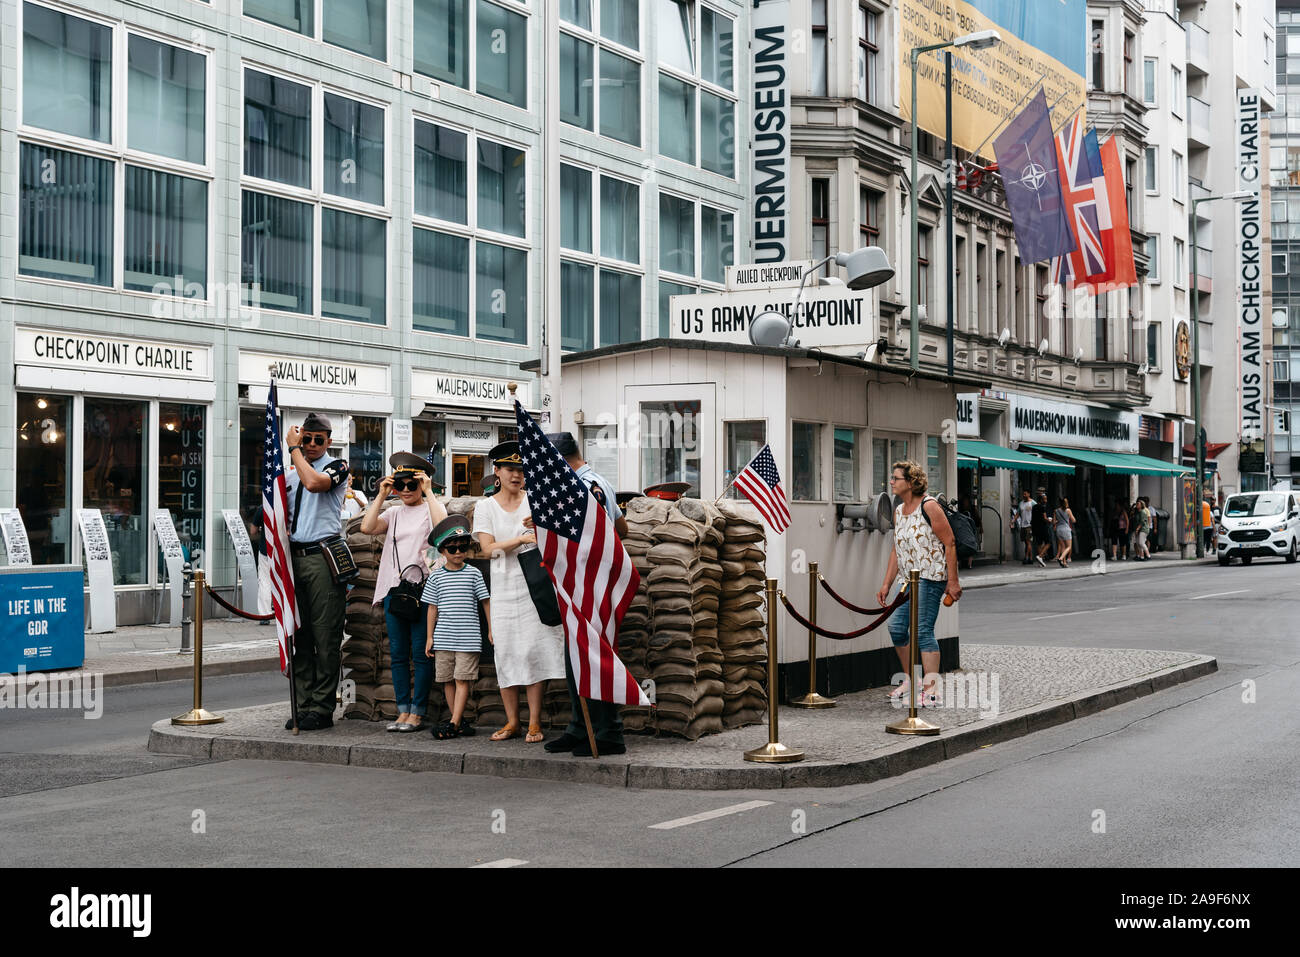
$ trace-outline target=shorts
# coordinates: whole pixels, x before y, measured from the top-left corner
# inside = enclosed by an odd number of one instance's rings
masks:
[[[1052,538],[1050,528],[1036,529],[1033,534],[1034,544],[1040,546],[1046,546],[1051,544]]]
[[[460,681],[476,681],[478,676],[480,652],[468,652],[435,650],[435,681],[439,683],[447,683],[453,680]]]
[[[1058,527],[1056,530],[1056,536],[1059,541],[1072,541],[1072,530],[1068,528]]]
[[[1145,548],[1147,544],[1148,533],[1143,531],[1138,531],[1136,537],[1136,543],[1139,548]]]

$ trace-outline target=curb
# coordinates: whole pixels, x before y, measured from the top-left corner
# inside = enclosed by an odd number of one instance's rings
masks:
[[[1090,715],[1218,671],[1217,658],[1199,655],[1195,660],[1136,679],[1082,692],[1069,698],[1010,713],[993,720],[963,727],[945,735],[912,739],[893,750],[858,761],[820,764],[748,765],[733,767],[697,767],[613,760],[589,763],[558,755],[554,758],[419,751],[381,744],[333,744],[262,738],[238,738],[177,729],[166,720],[153,724],[148,743],[149,752],[215,759],[287,760],[397,770],[517,777],[643,789],[725,790],[830,787],[868,783],[898,775]]]
[[[101,674],[103,688],[111,688],[178,680],[192,680],[194,670],[192,664],[177,665],[116,671],[97,671],[97,660],[87,658],[79,669],[35,672],[28,672],[19,691],[25,693],[31,678],[38,675],[46,682],[73,677],[83,678],[91,674]],[[236,659],[206,663],[203,668],[203,677],[207,678],[257,673],[279,669],[279,661],[277,657]]]
[[[1107,572],[1097,573],[1090,570],[1091,560],[1078,559],[1079,568],[1064,569],[1048,567],[1044,568],[1035,567],[1026,572],[1008,572],[1001,575],[988,575],[989,581],[973,577],[961,581],[963,591],[1011,585],[1021,585],[1091,577],[1116,574],[1122,575],[1149,571],[1154,572],[1165,566],[1176,568],[1215,565],[1214,559],[1160,559],[1157,566],[1149,569],[1143,564],[1124,562],[1112,562],[1107,559]],[[1034,572],[1050,573],[1033,578]]]

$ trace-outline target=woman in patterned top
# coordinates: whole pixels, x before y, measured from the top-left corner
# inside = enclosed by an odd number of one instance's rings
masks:
[[[891,475],[891,491],[902,500],[894,515],[894,548],[890,555],[886,576],[877,596],[880,606],[886,605],[893,584],[906,585],[908,572],[914,569],[920,572],[918,616],[918,643],[925,683],[917,701],[918,705],[934,707],[941,704],[937,683],[940,654],[933,627],[945,594],[955,601],[961,597],[955,539],[943,509],[935,498],[926,495],[928,480],[925,468],[913,461],[894,462]],[[896,610],[889,620],[889,630],[905,675],[909,672],[910,599]],[[905,677],[901,685],[888,695],[893,701],[909,695],[911,678]]]

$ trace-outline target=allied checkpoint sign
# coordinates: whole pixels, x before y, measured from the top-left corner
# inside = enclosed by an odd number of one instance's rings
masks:
[[[911,120],[911,86],[910,51],[916,47],[946,42],[965,34],[990,29],[998,30],[1002,42],[985,50],[953,48],[922,54],[918,62],[918,126],[942,139],[945,133],[945,87],[944,52],[953,53],[953,144],[992,159],[991,133],[1025,106],[1021,100],[1042,80],[1054,123],[1059,124],[1086,104],[1085,78],[1087,49],[1086,0],[899,0],[898,54],[901,116],[906,122]]]
[[[797,294],[795,288],[777,287],[745,291],[675,296],[670,299],[671,339],[698,340],[750,345],[748,330],[755,317],[770,309],[780,312],[792,321],[792,335],[802,347],[864,346],[877,339],[877,322],[871,290],[853,291],[842,285],[806,288],[797,312],[794,308]]]
[[[0,610],[3,614],[4,627],[0,628],[0,674],[15,674],[20,667],[32,671],[80,667],[85,659],[83,573],[80,566],[41,565],[0,567]]]

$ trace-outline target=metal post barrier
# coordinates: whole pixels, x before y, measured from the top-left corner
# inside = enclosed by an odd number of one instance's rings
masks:
[[[204,710],[202,706],[202,647],[204,591],[204,572],[198,568],[194,573],[194,656],[193,701],[192,710],[180,716],[172,718],[172,725],[205,725],[223,722],[225,717]]]
[[[767,616],[768,670],[769,741],[766,745],[744,752],[744,760],[762,763],[788,763],[802,760],[805,756],[803,751],[789,748],[778,742],[778,706],[779,696],[777,666],[777,609],[776,605],[777,580],[768,578],[765,589]]]
[[[835,700],[821,696],[816,689],[816,633],[810,628],[808,632],[808,649],[809,677],[808,693],[792,701],[791,706],[810,709],[822,709],[836,707]],[[809,622],[816,626],[817,590],[819,575],[819,562],[809,562]]]
[[[919,735],[938,735],[941,729],[937,726],[918,718],[916,704],[917,686],[924,677],[918,674],[919,589],[920,585],[920,574],[918,570],[910,570],[908,584],[909,591],[910,633],[909,717],[887,725],[885,730],[889,733]]]
[[[188,563],[184,567],[184,575],[182,597],[182,614],[180,648],[179,654],[191,654],[193,650],[192,645],[193,604],[192,571]]]

